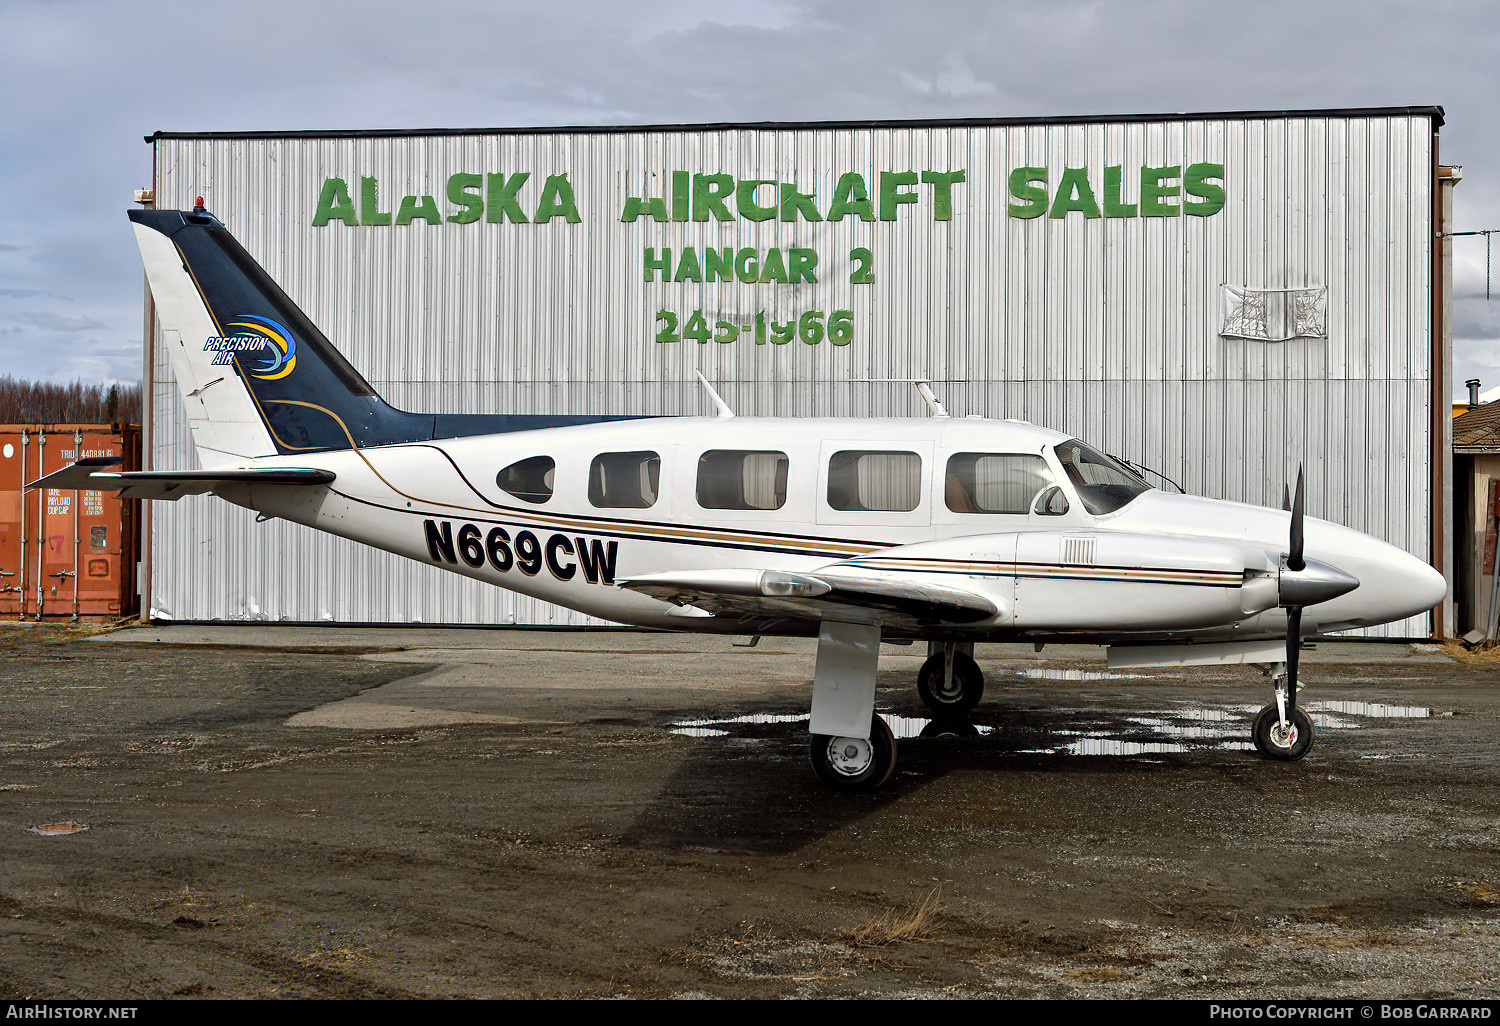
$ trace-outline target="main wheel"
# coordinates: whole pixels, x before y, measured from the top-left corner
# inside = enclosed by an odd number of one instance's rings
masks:
[[[953,655],[953,672],[951,682],[944,682],[944,657],[942,653],[935,654],[923,663],[918,675],[918,692],[925,705],[934,713],[941,716],[950,716],[966,714],[977,706],[983,695],[984,681],[982,672],[972,657],[956,651]]]
[[[1262,709],[1255,719],[1252,730],[1252,738],[1258,751],[1265,757],[1285,761],[1301,760],[1308,752],[1313,742],[1314,732],[1311,720],[1300,707],[1292,711],[1286,729],[1282,727],[1276,706],[1272,704]]]
[[[883,719],[877,714],[872,718],[870,739],[864,739],[815,734],[810,738],[810,758],[814,771],[823,783],[837,790],[854,792],[873,790],[885,782],[894,770],[896,745],[894,737]]]

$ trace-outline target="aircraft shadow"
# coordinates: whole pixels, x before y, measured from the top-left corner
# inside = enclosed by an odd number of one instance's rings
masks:
[[[1147,718],[1101,710],[1002,708],[982,709],[968,720],[930,720],[930,714],[909,709],[882,712],[898,735],[898,763],[894,777],[875,793],[847,794],[830,791],[815,779],[808,764],[805,714],[762,714],[691,722],[693,728],[714,734],[698,738],[664,786],[619,839],[626,846],[715,850],[784,855],[846,828],[896,802],[904,800],[955,770],[999,774],[1026,771],[1064,772],[1158,772],[1190,761],[1192,751],[1222,746],[1217,737],[1198,735],[1199,743],[1189,747],[1176,740],[1184,731],[1201,729],[1165,717]],[[1227,719],[1221,721],[1224,738],[1243,736],[1244,725]]]

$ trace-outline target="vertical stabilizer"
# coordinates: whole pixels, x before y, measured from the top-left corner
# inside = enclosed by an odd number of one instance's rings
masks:
[[[214,216],[200,202],[193,210],[140,210],[128,212],[140,246],[161,329],[171,355],[202,466],[211,469],[258,456],[316,452],[627,419],[623,417],[514,414],[411,413],[389,406],[314,324]]]
[[[209,342],[222,334],[175,244],[161,230],[132,217],[163,339],[168,349],[201,465],[209,469],[276,452],[268,431],[235,367],[217,363]]]

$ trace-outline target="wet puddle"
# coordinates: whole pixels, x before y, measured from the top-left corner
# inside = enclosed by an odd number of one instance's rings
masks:
[[[944,720],[890,713],[880,714],[898,740],[947,736],[979,738],[994,735],[1012,725],[1035,735],[1045,743],[1016,749],[1017,754],[1065,755],[1086,757],[1151,755],[1220,750],[1254,750],[1248,736],[1250,722],[1262,706],[1254,703],[1194,708],[1175,707],[1157,714],[1112,717],[1108,725],[1094,723],[1084,729],[1070,729],[1060,723],[1056,729],[1036,729],[1036,711],[1028,711],[1011,723],[1002,709],[974,719]],[[681,720],[667,725],[668,732],[690,737],[756,741],[785,736],[782,731],[768,732],[757,728],[785,725],[806,725],[810,717],[806,711]],[[1308,700],[1302,703],[1316,727],[1327,729],[1355,729],[1379,720],[1428,718],[1439,714],[1427,707],[1335,700],[1320,701]],[[1091,671],[1039,671],[1049,673]]]
[[[810,718],[810,713],[757,713],[723,719],[694,719],[675,722],[668,727],[669,732],[689,737],[725,737],[734,732],[731,728],[738,726],[779,724],[788,723],[807,723]]]
[[[1143,674],[1092,670],[1052,668],[1023,667],[1008,670],[1001,676],[1010,675],[1034,679],[1065,681],[1090,681],[1132,679],[1138,679],[1147,676]]]
[[[1374,718],[1428,718],[1435,715],[1431,708],[1351,701],[1314,701],[1307,704],[1309,712],[1322,711]]]

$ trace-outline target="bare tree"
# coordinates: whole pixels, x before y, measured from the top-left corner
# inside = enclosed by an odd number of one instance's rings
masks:
[[[141,390],[139,384],[85,384],[79,380],[70,383],[38,382],[21,380],[8,376],[0,376],[0,424],[139,424],[141,412]]]

